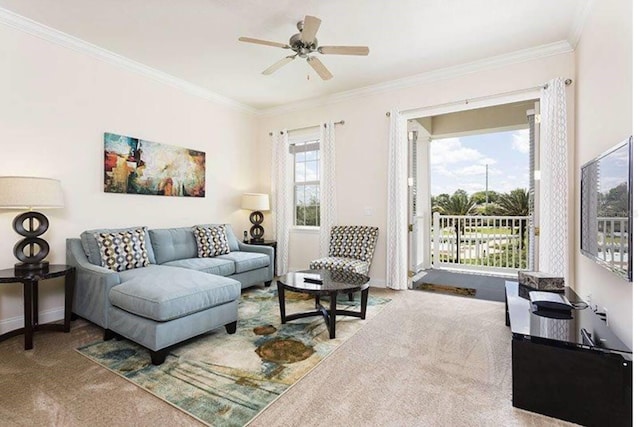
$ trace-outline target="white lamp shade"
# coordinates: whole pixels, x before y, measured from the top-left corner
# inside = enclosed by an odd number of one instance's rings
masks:
[[[55,179],[36,177],[10,176],[0,176],[0,208],[17,209],[32,209],[36,208],[40,209],[59,208],[64,207],[63,195],[60,181]]]
[[[241,208],[253,211],[269,211],[270,207],[269,202],[269,197],[267,194],[255,193],[244,193],[242,199]]]

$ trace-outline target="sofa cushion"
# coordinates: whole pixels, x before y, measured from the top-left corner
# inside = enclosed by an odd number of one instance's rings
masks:
[[[222,276],[228,276],[235,273],[235,263],[231,260],[216,257],[214,258],[193,258],[170,261],[162,265],[189,269]]]
[[[228,254],[230,250],[226,234],[224,225],[218,226],[194,226],[193,231],[196,241],[198,252],[198,257],[205,258],[215,257],[219,255]]]
[[[178,227],[180,228],[157,229],[150,229],[149,233],[156,260],[158,264],[163,264],[170,261],[181,259],[193,258],[197,257],[197,248],[195,239],[191,227]]]
[[[182,259],[197,258],[197,249],[196,240],[191,227],[178,227],[180,228],[157,229],[149,229],[150,244],[152,245],[155,259],[152,263],[163,264],[167,262]],[[230,226],[227,224],[225,228],[228,243],[231,251],[235,251],[239,250],[238,243]],[[203,224],[202,226],[215,226],[221,224]]]
[[[326,257],[311,261],[310,268],[313,269],[342,270],[367,275],[369,269],[369,265],[367,262],[352,258],[334,257]]]
[[[84,231],[80,236],[82,246],[86,256],[90,263],[96,265],[101,266],[101,255],[95,235],[101,233],[112,233],[133,230],[147,227],[133,227],[113,229],[96,229]],[[147,232],[145,236],[145,245],[150,264],[155,264],[156,262],[154,251],[153,251],[149,232]]]
[[[120,273],[122,281],[120,285],[114,286],[109,293],[109,299],[112,305],[131,313],[157,321],[166,321],[178,318],[235,300],[240,296],[240,283],[236,280],[186,269],[166,266],[151,265],[145,268],[130,270]]]
[[[146,227],[137,229],[115,232],[96,233],[95,236],[100,252],[102,266],[115,271],[121,271],[138,268],[145,267],[150,264],[145,243],[146,231]]]
[[[230,251],[239,251],[239,246],[238,241],[230,225],[228,224],[198,224],[195,226],[202,227],[212,227],[224,225],[227,239],[229,245]]]
[[[261,253],[245,252],[238,251],[227,254],[218,256],[217,258],[229,260],[233,261],[235,265],[235,272],[236,274],[270,266],[270,256]]]

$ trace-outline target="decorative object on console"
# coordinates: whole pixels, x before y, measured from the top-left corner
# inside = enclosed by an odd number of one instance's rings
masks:
[[[518,283],[533,289],[548,291],[563,291],[565,286],[564,282],[564,278],[555,276],[544,272],[528,271],[518,271]]]
[[[112,193],[122,193],[175,196],[205,197],[205,153],[200,151],[147,141],[136,138],[109,133],[104,133],[104,191]]]
[[[261,211],[269,211],[270,207],[269,202],[269,197],[267,194],[255,193],[245,193],[242,197],[241,208],[253,211],[250,215],[250,220],[253,225],[250,230],[251,240],[252,243],[258,243],[264,241],[264,230],[261,224],[264,220],[264,216]]]
[[[60,208],[64,207],[63,195],[60,181],[55,179],[36,177],[12,176],[0,177],[0,208],[28,210],[18,215],[13,222],[13,229],[24,238],[16,243],[13,250],[15,256],[20,262],[15,264],[15,271],[26,271],[47,270],[49,265],[45,259],[49,252],[49,244],[43,239],[39,237],[48,230],[49,222],[46,216],[39,212],[33,211],[34,208],[43,209]],[[25,221],[28,225],[25,229]]]

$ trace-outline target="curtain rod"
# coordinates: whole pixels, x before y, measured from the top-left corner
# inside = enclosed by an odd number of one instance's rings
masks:
[[[427,107],[431,109],[437,108],[464,103],[465,104],[469,104],[469,102],[479,101],[493,98],[498,97],[518,94],[528,92],[535,89],[547,89],[549,84],[545,84],[528,88],[511,91],[467,99],[449,102]],[[564,83],[567,87],[573,83],[572,79],[565,79]],[[386,116],[390,117],[391,113],[386,111]],[[407,111],[416,110],[416,109],[407,110]]]
[[[292,129],[288,129],[288,131],[296,131],[300,130],[309,129],[319,126],[320,125],[312,125],[314,126],[309,126]],[[334,125],[343,125],[345,124],[345,120],[342,120],[334,122]],[[273,136],[273,132],[269,132],[269,136]],[[282,134],[282,131],[279,132]]]

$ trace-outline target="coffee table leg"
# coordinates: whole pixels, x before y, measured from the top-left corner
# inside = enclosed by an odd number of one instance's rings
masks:
[[[366,315],[367,306],[368,298],[368,293],[369,289],[367,288],[361,291],[361,319],[365,319]]]
[[[337,299],[337,292],[333,292],[330,296],[330,312],[329,319],[330,317],[329,326],[329,334],[331,340],[335,338],[336,321]]]
[[[284,289],[280,283],[278,282],[277,288],[278,288],[279,307],[280,309],[281,323],[284,324],[286,323],[285,317],[286,319],[285,308],[285,302]]]

